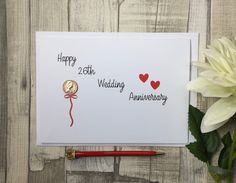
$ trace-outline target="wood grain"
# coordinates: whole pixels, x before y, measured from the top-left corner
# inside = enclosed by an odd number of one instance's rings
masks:
[[[179,178],[180,156],[180,149],[178,148],[167,148],[161,147],[163,148],[154,147],[153,149],[158,151],[159,150],[167,153],[163,156],[157,156],[151,157],[151,161],[150,172],[150,181],[156,182],[154,181],[163,182],[178,182]]]
[[[236,25],[234,20],[236,15],[236,0],[178,0],[174,1],[170,0],[70,0],[0,0],[0,117],[0,182],[39,183],[43,182],[94,183],[121,183],[138,182],[144,183],[151,182],[190,183],[212,183],[212,178],[207,174],[206,166],[190,154],[186,148],[134,147],[115,147],[115,149],[159,149],[168,153],[163,157],[143,157],[139,158],[133,157],[111,158],[86,158],[73,161],[64,160],[64,148],[58,147],[39,147],[35,145],[36,139],[35,76],[35,31],[65,31],[134,32],[200,32],[200,59],[204,58],[201,50],[214,39],[223,36],[232,37],[236,35]],[[215,102],[215,99],[209,99],[198,97],[198,107],[204,111]],[[87,147],[80,148],[84,150],[113,150],[114,147]]]
[[[121,31],[125,30],[126,31],[128,30],[132,32],[142,31],[169,32],[183,32],[187,31],[188,23],[189,5],[188,1],[162,1],[161,0],[157,1],[124,1],[120,7],[120,27],[119,25]],[[180,153],[179,148],[168,148],[167,152],[168,158],[160,160],[157,156],[157,159],[153,158],[151,159],[147,157],[141,158],[131,158],[121,157],[119,171],[120,175],[126,175],[126,176],[143,178],[150,181],[169,182],[177,182],[179,179],[179,172],[180,160],[175,157],[180,157]],[[162,172],[161,167],[165,167]],[[153,147],[144,147],[149,149]]]
[[[121,1],[119,5],[119,32],[155,32],[156,19],[157,9],[158,0],[128,0],[124,1]]]
[[[6,155],[7,149],[7,42],[6,35],[7,37],[6,28],[6,7],[5,0],[1,0],[0,3],[0,54],[0,182],[5,182],[5,178],[7,163],[7,153]]]
[[[114,170],[114,158],[112,157],[104,157],[106,158],[98,157],[93,157],[89,158],[82,158],[75,160],[71,161],[66,159],[65,165],[65,169],[70,172],[73,171],[86,171],[105,172],[113,172]],[[81,150],[87,151],[91,150],[92,151],[111,150],[115,150],[114,149],[113,147],[93,147],[85,146],[83,147],[72,147],[75,149],[77,148]]]
[[[236,36],[236,26],[235,22],[236,12],[236,1],[234,0],[223,0],[225,1],[218,0],[214,0],[213,2],[212,0],[211,11],[211,40],[222,37],[223,36],[227,36],[231,38]]]
[[[87,172],[72,172],[67,175],[67,182],[72,183],[104,183],[113,183],[113,174],[111,173]]]
[[[29,0],[16,1],[18,0],[7,0],[6,3],[6,12],[7,34],[7,50],[8,54],[7,65],[8,98],[8,105],[7,109],[8,113],[7,145],[7,183],[13,183],[17,182],[20,183],[24,183],[28,181],[28,156],[29,134],[29,120],[30,112],[29,114],[30,96],[30,55],[29,48],[30,44],[29,27]]]
[[[211,2],[211,22],[210,26],[211,34],[211,40],[212,40],[225,36],[229,38],[235,38],[236,34],[236,26],[235,22],[236,12],[236,1],[232,0],[227,0],[223,1],[217,0],[215,0]],[[225,130],[227,130],[235,128],[235,125],[229,124],[228,124],[223,127],[221,131],[222,133],[220,134],[225,134]],[[235,161],[234,172],[234,179],[231,181],[236,182],[236,163]],[[214,99],[212,103],[216,101]]]
[[[203,61],[204,61],[204,57],[202,51],[206,46],[206,45],[208,38],[209,33],[208,32],[208,26],[210,18],[208,13],[209,5],[209,1],[205,0],[192,0],[194,1],[190,1],[189,8],[189,14],[188,31],[191,32],[196,32],[200,33],[199,46],[199,59]],[[207,170],[205,165],[196,158],[185,148],[180,148],[180,182],[197,182],[195,183],[202,182],[207,182],[208,175]],[[202,98],[199,94],[198,99],[198,106],[201,110],[205,111],[207,108],[208,102],[206,98]]]
[[[69,31],[77,31],[84,32],[82,31],[95,32],[110,32],[117,31],[117,25],[118,5],[116,0],[110,0],[106,1],[98,0],[97,1],[89,0],[85,1],[71,0],[69,4],[69,11],[70,9],[69,18]],[[66,170],[71,171],[86,171],[109,172],[113,172],[114,168],[114,160],[113,156],[108,158],[88,158],[71,161],[66,160]],[[113,147],[81,147],[78,149],[87,150],[113,150]],[[74,178],[68,175],[68,182],[73,182]]]
[[[30,130],[30,170],[36,171],[39,170],[43,170],[44,164],[45,161],[50,160],[59,159],[60,157],[64,157],[65,152],[65,148],[61,147],[44,147],[36,146],[36,90],[35,85],[36,87],[35,71],[36,67],[35,62],[35,35],[36,31],[68,31],[68,2],[64,0],[50,0],[52,1],[44,0],[31,0],[31,32],[30,31],[31,39],[31,48],[30,46],[31,56],[30,58],[31,62],[31,98],[30,123],[31,121]]]
[[[170,0],[159,0],[158,3],[157,8],[156,27],[155,32],[185,32],[187,31],[187,27],[189,16],[188,17],[189,11],[189,1],[187,0],[178,0],[174,1]]]
[[[151,158],[149,157],[120,157],[119,160],[119,175],[124,176],[139,178],[150,180],[151,161]],[[120,147],[119,150],[148,150],[151,148],[149,147]]]
[[[91,32],[113,32],[117,31],[117,25],[118,7],[117,0],[105,0],[107,1],[99,0],[95,0],[97,1],[91,0],[82,1],[80,0],[71,0],[69,4],[69,11],[70,9],[69,18],[69,29],[70,31]]]
[[[156,21],[157,9],[158,1],[148,1],[144,0],[140,1],[136,0],[130,1],[121,1],[119,4],[119,23],[118,27],[120,32],[154,32],[156,29]],[[118,175],[117,176],[118,181],[120,176],[127,177],[127,182],[133,178],[137,178],[143,181],[150,181],[151,161],[150,157],[138,157],[140,158],[134,157],[116,157],[115,160],[115,171]],[[117,149],[122,150],[128,149],[145,150],[150,149],[150,147],[120,147]]]
[[[75,171],[73,172],[68,172],[67,175],[67,182],[72,183],[130,183],[151,183],[145,179],[132,177],[122,176],[116,176],[114,173],[110,172],[102,172],[80,171]]]
[[[64,169],[64,159],[58,159],[60,160],[47,161],[44,166],[44,170],[42,171],[30,171],[29,176],[29,183],[62,183],[66,182],[65,178]]]

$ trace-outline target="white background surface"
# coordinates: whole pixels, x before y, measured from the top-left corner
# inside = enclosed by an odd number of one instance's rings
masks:
[[[190,47],[190,39],[197,38],[196,34],[133,34],[129,33],[125,34],[97,33],[59,33],[39,32],[36,37],[37,80],[37,144],[44,144],[107,144],[161,144],[165,145],[170,144],[175,145],[188,143],[188,134],[187,117],[189,98],[185,86],[189,80],[189,72],[191,56]],[[62,89],[63,82],[68,79],[72,79],[78,82],[79,88],[77,93],[78,98],[73,100],[73,111],[74,123],[73,127],[69,127],[70,121],[68,110],[70,106],[69,100],[64,98],[64,93]],[[158,94],[168,95],[168,100],[164,106],[161,101],[128,101],[130,92],[137,94]],[[107,80],[112,79],[126,84],[124,90],[121,94],[118,88],[99,88],[97,79],[103,79]],[[62,52],[63,55],[69,55],[76,56],[78,60],[74,67],[66,66],[63,63],[57,62],[57,56]],[[97,73],[93,76],[78,75],[78,67],[83,67],[91,64]],[[146,83],[142,83],[137,76],[141,73],[149,73],[149,79]],[[150,80],[160,80],[161,84],[157,90],[153,90],[150,85]],[[197,55],[196,40],[194,46],[193,58]]]

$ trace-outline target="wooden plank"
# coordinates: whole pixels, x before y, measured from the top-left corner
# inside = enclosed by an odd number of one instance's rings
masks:
[[[50,0],[52,1],[44,0],[31,0],[31,60],[31,104],[30,123],[31,121],[30,130],[30,170],[35,171],[43,169],[45,160],[59,159],[60,157],[64,157],[65,149],[64,147],[44,147],[36,146],[36,91],[35,85],[36,87],[35,72],[36,67],[35,64],[35,31],[68,31],[68,2],[64,0]],[[60,165],[61,167],[64,163]],[[48,172],[49,174],[52,172]],[[63,174],[63,172],[60,173]],[[38,174],[33,174],[36,175]]]
[[[112,183],[149,183],[151,182],[143,181],[137,180],[139,181],[116,181]]]
[[[149,157],[120,157],[119,160],[119,175],[122,176],[132,177],[145,179],[148,180],[150,179],[151,163],[151,158]],[[148,150],[151,148],[149,147],[119,147],[119,150]]]
[[[160,177],[162,177],[162,182],[167,183],[175,183],[179,182],[178,175],[179,177],[179,173],[176,171],[170,172],[172,171],[165,171],[161,173],[164,174]]]
[[[133,1],[125,1],[121,4],[120,9],[120,14],[119,25],[120,31],[128,31],[135,32],[139,31],[160,32],[183,32],[187,31],[189,7],[189,3],[187,0],[183,1],[166,1],[162,0],[154,1],[146,1],[148,0],[137,1],[131,0]],[[179,178],[179,171],[180,163],[179,159],[180,155],[180,151],[179,148],[160,148],[167,152],[167,155],[161,159],[158,157],[151,159],[147,157],[139,158],[131,158],[121,157],[120,160],[119,172],[121,176],[137,177],[145,179],[150,181],[169,182],[178,182]],[[145,147],[145,148],[138,147],[135,149],[152,149],[153,147]],[[134,147],[127,147],[127,149],[131,149]],[[163,171],[160,167],[164,167]]]
[[[205,49],[206,44],[210,44],[210,40],[214,39],[214,37],[220,37],[220,34],[226,34],[231,37],[232,33],[232,29],[231,24],[229,24],[228,19],[233,17],[235,12],[230,10],[234,5],[227,3],[229,2],[215,1],[191,1],[190,11],[190,15],[189,30],[192,31],[200,31],[200,58],[204,58],[201,51],[204,47]],[[207,172],[206,166],[205,166],[199,161],[195,158],[185,149],[181,149],[182,158],[181,159],[181,176],[180,178],[181,182],[193,182],[194,179],[197,182],[207,182],[209,183],[214,181],[212,179]],[[210,105],[211,105],[215,102],[215,98],[205,98],[199,97],[198,102],[198,107],[204,111],[208,109]],[[232,14],[230,16],[228,13],[226,17],[225,14],[229,10]],[[223,5],[223,4],[227,4],[228,10]],[[218,158],[214,157],[214,162],[216,162]],[[214,11],[215,16],[214,18],[212,14]],[[227,30],[222,30],[225,28]],[[194,174],[192,173],[194,169]],[[212,9],[212,13],[211,12]]]
[[[189,9],[189,1],[187,0],[178,0],[174,1],[170,0],[159,0],[158,3],[157,8],[156,27],[155,32],[186,32],[187,30],[188,17]]]
[[[207,168],[206,167],[202,162],[197,159],[185,148],[181,148],[181,153],[180,176],[180,183],[187,183],[191,182],[202,183],[206,183],[208,178]]]
[[[75,160],[71,161],[66,159],[65,168],[68,171],[87,171],[104,172],[113,172],[114,168],[114,158],[112,157],[104,157],[106,158],[100,157],[94,157],[88,158],[82,158]],[[95,151],[110,150],[114,150],[114,148],[112,147],[96,147],[92,146],[92,147],[85,146],[83,147],[73,147],[75,148],[86,151]]]
[[[69,14],[69,31],[86,31],[91,32],[95,31],[106,32],[110,32],[117,31],[117,26],[118,4],[116,0],[111,0],[105,1],[99,0],[95,1],[91,0],[83,1],[75,0],[71,0],[69,6],[70,13]],[[108,158],[89,158],[81,159],[73,161],[66,160],[66,170],[71,171],[86,171],[109,172],[113,172],[114,166],[114,157]],[[78,149],[87,150],[113,150],[113,147],[81,147]],[[73,179],[68,178],[67,182],[69,182]]]
[[[209,12],[209,1],[205,0],[192,0],[194,1],[190,1],[189,8],[189,14],[188,31],[191,32],[196,32],[200,33],[199,46],[199,60],[204,60],[204,57],[202,51],[206,46],[208,39],[209,33],[208,26],[210,19]],[[208,176],[207,169],[205,165],[200,161],[193,156],[186,148],[181,148],[180,151],[181,152],[180,157],[180,182],[182,183],[195,182],[207,182]],[[204,98],[199,95],[198,98],[198,106],[201,110],[205,111],[208,107],[208,99]]]
[[[210,5],[208,0],[191,0],[189,6],[189,15],[188,28],[188,32],[195,32],[199,33],[200,37],[199,42],[199,60],[202,61],[204,60],[203,50],[204,48],[205,50],[208,39],[209,34],[208,31],[208,25],[210,22],[210,15],[208,11]]]
[[[223,0],[225,1],[218,0],[214,0],[213,2],[212,0],[211,17],[211,40],[222,37],[223,36],[227,36],[231,38],[236,36],[236,26],[235,22],[236,12],[236,1],[234,0]]]
[[[24,183],[28,181],[28,162],[29,128],[29,116],[30,94],[30,56],[29,48],[30,44],[29,29],[29,0],[16,1],[18,0],[7,0],[6,3],[7,39],[8,60],[7,67],[8,95],[8,120],[7,143],[7,183],[16,182],[20,183]]]
[[[129,177],[123,176],[118,176],[118,177],[111,172],[99,172],[78,171],[74,172],[68,172],[67,175],[67,182],[72,183],[150,183],[149,181],[142,179]]]
[[[7,37],[6,28],[6,7],[5,0],[1,0],[0,3],[0,54],[0,128],[0,178],[0,182],[5,182],[6,166],[7,166],[6,162],[7,156],[6,152],[7,152],[7,101],[7,47],[6,49],[7,44],[6,35]]]
[[[121,1],[119,5],[119,32],[155,32],[156,23],[157,5],[158,0],[127,0],[125,1]]]
[[[70,31],[78,31],[82,32],[86,31],[91,32],[112,32],[117,31],[118,9],[118,5],[117,0],[106,0],[108,1],[96,0],[98,1],[90,0],[83,1],[77,0],[71,0],[69,7],[70,11],[69,16],[69,20],[70,24],[69,25]]]
[[[64,183],[65,181],[65,176],[63,172],[64,172],[64,159],[60,159],[58,160],[53,160],[45,163],[43,171],[30,171],[29,176],[29,183]]]
[[[207,44],[209,44],[210,34],[209,26],[210,22],[210,13],[211,5],[210,1],[206,0],[192,0],[194,1],[190,1],[190,7],[188,28],[188,32],[198,32],[199,34],[199,61],[205,62],[205,58],[203,54],[203,50],[205,49]],[[202,111],[206,111],[208,107],[211,104],[207,103],[210,101],[206,98],[199,95],[198,95],[197,107]]]
[[[89,172],[72,172],[67,174],[67,182],[72,183],[113,183],[113,173],[105,173]]]
[[[211,14],[210,35],[211,41],[220,37],[225,36],[229,38],[235,38],[236,32],[236,26],[235,22],[236,12],[236,1],[232,0],[227,0],[223,1],[217,0],[215,0],[211,2]],[[221,134],[225,134],[225,130],[231,128],[232,130],[236,126],[229,124],[225,125],[221,130]],[[234,177],[232,181],[232,182],[236,182],[236,170],[235,172],[236,167],[236,163],[235,162]]]
[[[163,156],[149,157],[120,157],[119,174],[122,176],[126,176],[131,178],[133,177],[142,179],[147,180],[153,182],[169,182],[174,180],[178,180],[179,176],[179,165],[180,167],[179,160],[179,148],[167,148],[161,147],[163,148],[153,147],[123,147],[120,149],[125,150],[134,150],[138,149],[145,150],[157,150],[166,152],[167,153]]]
[[[119,5],[118,22],[119,23],[118,27],[120,32],[155,32],[156,27],[157,1],[137,0],[130,0],[128,1],[120,1]],[[120,177],[128,177],[127,182],[132,178],[140,179],[144,181],[150,181],[151,161],[150,157],[116,157],[115,160],[115,173],[118,174],[116,179],[120,180]],[[118,150],[130,150],[134,149],[139,150],[147,150],[152,147],[119,147]]]
[[[157,182],[178,182],[179,177],[180,157],[180,152],[179,148],[159,148],[155,147],[152,149],[162,151],[167,153],[163,156],[157,156],[151,157],[150,176],[150,181]]]

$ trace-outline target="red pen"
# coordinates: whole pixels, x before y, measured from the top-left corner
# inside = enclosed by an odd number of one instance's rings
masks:
[[[163,152],[159,152],[151,150],[152,151],[82,151],[70,149],[69,148],[66,152],[66,157],[70,160],[76,159],[82,157],[96,157],[113,156],[150,156],[162,155],[166,154]]]

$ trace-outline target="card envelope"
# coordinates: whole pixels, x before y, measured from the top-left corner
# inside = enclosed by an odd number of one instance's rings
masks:
[[[74,144],[79,145],[104,144],[167,145],[183,145],[189,142],[187,119],[189,100],[189,93],[185,87],[190,78],[190,62],[197,59],[198,34],[156,33],[84,33],[36,32],[36,79],[37,87],[36,91],[37,97],[37,145],[69,145]],[[68,93],[74,84],[79,88],[72,93]],[[70,85],[68,91],[63,88],[66,82]]]

